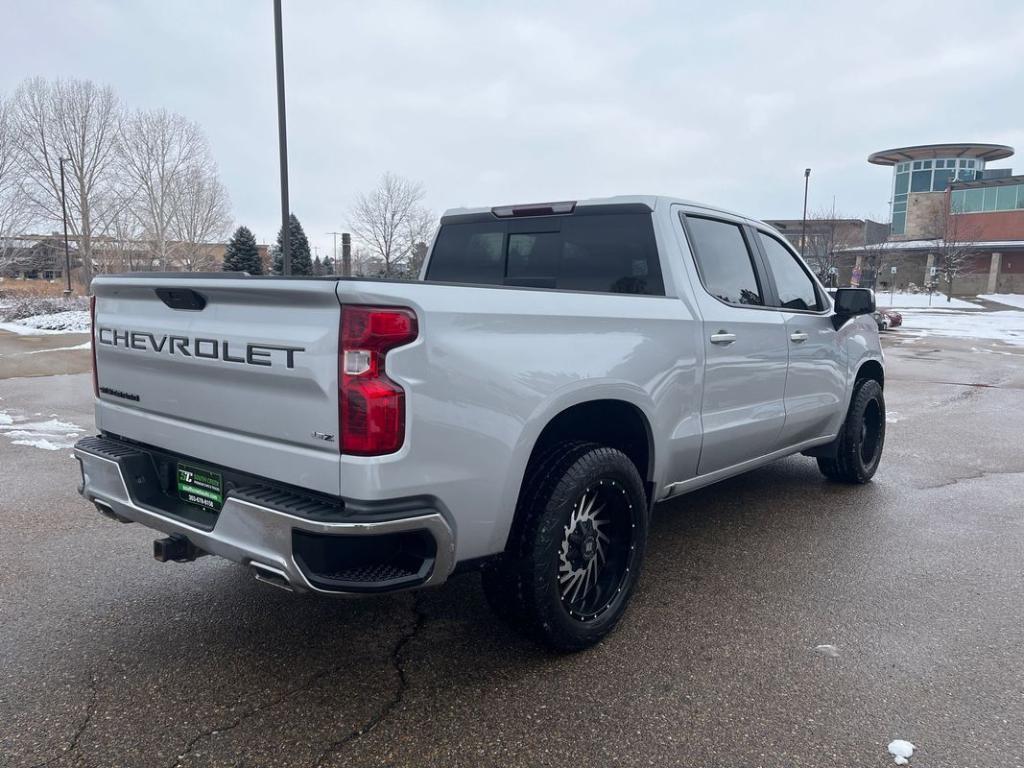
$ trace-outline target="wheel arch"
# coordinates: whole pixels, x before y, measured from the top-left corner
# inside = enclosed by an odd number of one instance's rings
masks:
[[[639,473],[650,503],[655,494],[655,439],[649,415],[631,394],[610,394],[561,404],[534,420],[535,429],[529,439],[524,438],[523,450],[515,471],[510,472],[509,485],[505,497],[512,513],[507,517],[508,525],[497,532],[497,548],[503,552],[514,523],[519,497],[526,482],[528,470],[534,460],[551,447],[561,442],[576,440],[595,443],[619,449],[634,463]]]
[[[884,369],[880,361],[873,359],[868,359],[861,362],[857,370],[854,382],[854,389],[861,380],[870,379],[877,381],[884,391]]]

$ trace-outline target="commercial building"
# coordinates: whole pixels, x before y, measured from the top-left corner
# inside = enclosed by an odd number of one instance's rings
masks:
[[[867,243],[844,250],[855,259],[850,282],[881,288],[935,285],[938,290],[947,290],[947,272],[954,272],[951,292],[958,295],[1024,292],[1024,176],[1014,176],[1010,168],[989,168],[989,163],[1009,158],[1015,153],[1011,146],[976,143],[952,143],[902,147],[873,153],[868,159],[870,163],[893,167],[890,204],[891,232],[886,242],[875,245]]]

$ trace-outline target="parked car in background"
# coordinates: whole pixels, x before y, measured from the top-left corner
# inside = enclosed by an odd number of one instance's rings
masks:
[[[877,309],[873,314],[878,330],[881,331],[901,326],[903,319],[901,313],[893,310],[881,309]]]

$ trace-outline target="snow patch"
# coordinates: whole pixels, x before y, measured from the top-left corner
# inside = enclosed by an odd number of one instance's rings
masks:
[[[0,410],[0,433],[16,445],[24,445],[52,451],[70,448],[84,433],[84,429],[73,423],[54,418],[38,421],[32,421],[27,417],[16,413]]]
[[[840,652],[836,646],[828,644],[815,646],[815,651],[823,655],[835,658],[840,656]]]
[[[1011,345],[1024,346],[1024,311],[1012,310],[989,312],[939,313],[923,310],[905,312],[903,326],[892,333],[919,337],[936,336],[998,341]]]
[[[10,357],[25,355],[33,355],[50,352],[63,351],[84,350],[91,349],[92,344],[90,340],[78,345],[42,349],[8,355]]]
[[[892,424],[897,423],[905,419],[899,412],[890,410],[886,412],[886,424]]]
[[[916,746],[907,740],[897,739],[889,743],[888,748],[889,753],[893,755],[895,764],[900,765],[906,765],[913,754]]]
[[[980,309],[978,304],[959,299],[953,298],[948,301],[945,294],[937,292],[932,294],[930,304],[928,293],[913,294],[896,292],[891,299],[889,292],[880,291],[876,293],[876,303],[879,308],[890,308],[894,309],[913,308]]]
[[[981,294],[977,297],[984,300],[1024,309],[1024,294],[1000,294]]]

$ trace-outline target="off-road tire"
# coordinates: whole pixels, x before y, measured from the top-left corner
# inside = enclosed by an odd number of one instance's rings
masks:
[[[835,481],[853,484],[863,484],[871,480],[879,465],[884,444],[886,422],[883,390],[880,384],[872,379],[864,379],[857,383],[846,419],[838,437],[834,457],[818,457],[817,461],[819,469],[825,477]]]
[[[568,442],[553,447],[534,459],[527,471],[506,549],[502,557],[484,567],[482,580],[486,597],[495,612],[517,630],[543,645],[560,652],[578,651],[596,644],[611,631],[622,617],[637,581],[645,552],[648,518],[647,502],[642,481],[634,463],[622,451],[588,442]],[[621,514],[628,516],[631,526],[628,542],[620,543],[625,571],[607,605],[595,617],[583,620],[572,615],[563,600],[559,576],[560,554],[571,517],[579,500],[589,490],[598,486],[620,498]]]

